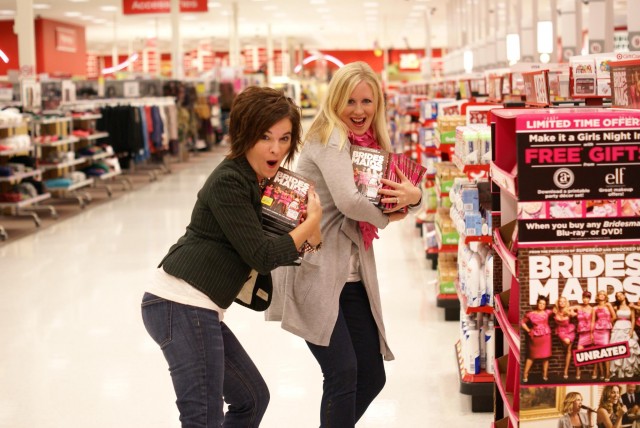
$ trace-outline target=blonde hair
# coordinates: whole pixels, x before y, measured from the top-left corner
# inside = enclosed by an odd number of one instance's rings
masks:
[[[563,413],[568,414],[566,413],[571,413],[573,410],[573,405],[578,399],[582,399],[582,395],[580,393],[576,392],[569,392],[565,397],[563,404]]]
[[[341,139],[340,148],[343,147],[348,137],[348,128],[339,117],[340,113],[346,108],[351,95],[358,84],[364,82],[370,86],[373,93],[373,102],[375,106],[375,113],[372,124],[373,132],[380,147],[388,151],[392,149],[386,124],[384,98],[380,81],[375,73],[367,63],[360,61],[347,64],[339,69],[333,76],[330,82],[325,99],[306,136],[305,142],[312,138],[318,138],[325,146],[334,130],[338,129]]]

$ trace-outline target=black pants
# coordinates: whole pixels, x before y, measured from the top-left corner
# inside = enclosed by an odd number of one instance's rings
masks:
[[[306,343],[321,366],[324,378],[320,418],[322,428],[345,428],[354,427],[356,422],[362,417],[369,405],[382,389],[386,381],[383,359],[380,350],[378,330],[371,311],[367,294],[362,282],[346,283],[340,297],[340,308],[337,321],[328,347]]]

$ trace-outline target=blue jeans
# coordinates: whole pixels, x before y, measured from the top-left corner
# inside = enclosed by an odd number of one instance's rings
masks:
[[[142,300],[142,316],[145,327],[152,338],[161,348],[169,366],[183,428],[242,427],[258,427],[266,410],[270,398],[267,385],[249,356],[229,328],[220,319],[217,311],[172,302],[146,292]],[[229,405],[225,416],[223,410],[223,401]]]
[[[368,297],[362,282],[353,282],[345,285],[340,297],[340,307],[337,321],[331,336],[329,346],[320,346],[307,342],[308,346],[321,367],[324,378],[320,417],[322,428],[345,428],[354,427],[356,422],[361,418],[370,404],[383,388],[386,381],[383,359],[380,350],[378,330],[370,308]]]

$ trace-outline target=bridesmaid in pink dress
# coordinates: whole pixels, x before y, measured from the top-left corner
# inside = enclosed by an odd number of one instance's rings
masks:
[[[592,320],[593,343],[597,346],[608,345],[610,342],[611,330],[616,317],[613,307],[609,302],[607,292],[601,289],[596,296],[597,306],[593,309]],[[610,368],[608,363],[601,362],[596,364],[597,369],[592,377],[594,380],[598,377],[597,373],[600,372],[600,378],[609,382],[610,374]]]
[[[592,345],[593,343],[592,323],[593,313],[593,308],[590,303],[592,295],[590,291],[584,291],[582,294],[582,304],[572,307],[576,314],[578,322],[578,339],[577,350],[581,350]],[[581,372],[580,366],[576,366],[576,379],[579,380],[581,376],[580,370]],[[593,374],[595,377],[597,368],[595,365]]]
[[[545,297],[539,296],[536,303],[536,308],[525,315],[521,323],[521,328],[529,336],[528,347],[528,354],[525,362],[523,376],[523,382],[528,382],[528,374],[533,364],[534,360],[542,360],[543,381],[548,381],[548,374],[549,358],[551,355],[551,331],[548,320],[550,315],[552,314],[552,310],[546,309],[547,305],[547,301]]]
[[[554,317],[556,324],[555,334],[557,335],[565,349],[565,363],[563,375],[564,379],[568,379],[568,371],[571,358],[571,352],[574,340],[575,340],[575,326],[571,320],[576,314],[572,307],[568,306],[568,300],[564,297],[559,297],[553,309]]]

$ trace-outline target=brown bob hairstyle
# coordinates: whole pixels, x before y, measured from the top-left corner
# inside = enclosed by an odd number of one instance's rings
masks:
[[[250,86],[237,95],[233,102],[230,114],[229,133],[231,144],[231,150],[228,158],[233,159],[243,156],[254,146],[273,125],[283,119],[288,118],[292,125],[290,148],[285,159],[286,164],[291,162],[301,143],[301,115],[300,110],[290,98],[286,97],[282,91],[266,87]]]

